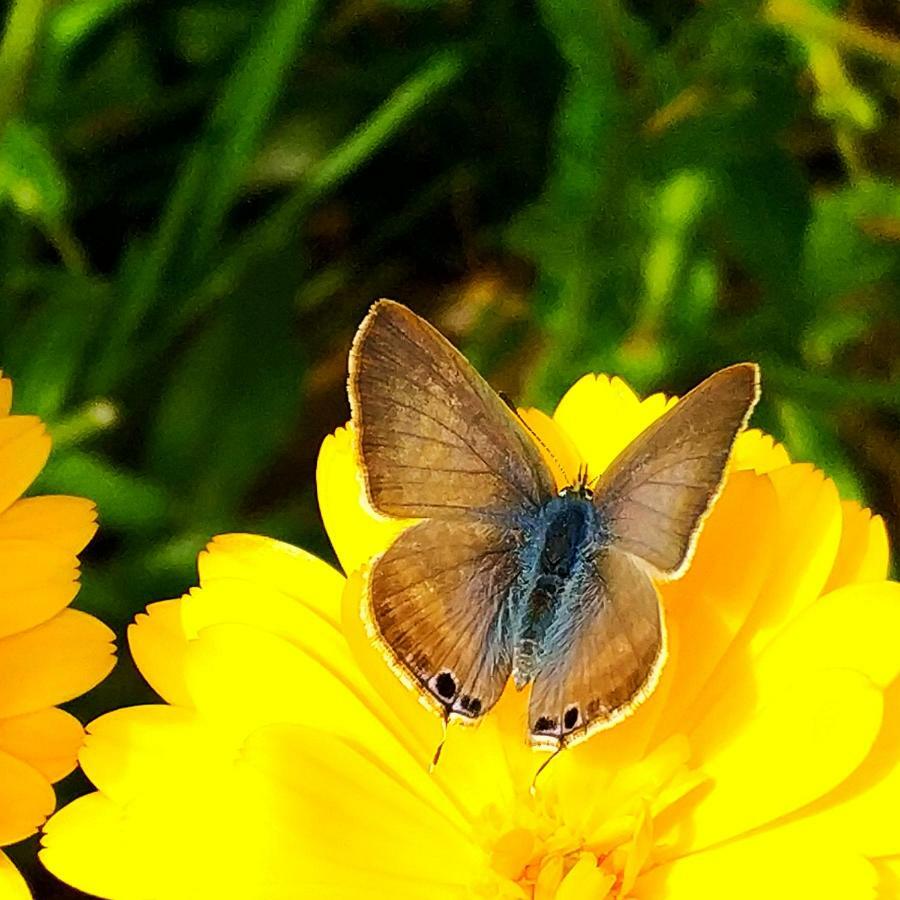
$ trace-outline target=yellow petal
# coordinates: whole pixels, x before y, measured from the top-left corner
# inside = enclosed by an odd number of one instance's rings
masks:
[[[0,717],[8,717],[35,711],[64,702],[80,695],[103,679],[114,665],[111,642],[115,636],[107,627],[92,617],[80,612],[67,609],[52,619],[26,632],[0,638]]]
[[[83,729],[76,719],[60,709],[52,708],[10,718],[0,719],[0,750],[5,752],[28,764],[50,782],[55,783],[75,769],[77,755],[83,741]]]
[[[877,877],[873,866],[861,856],[848,849],[840,839],[823,842],[819,833],[806,833],[802,827],[773,829],[699,853],[684,857],[650,870],[639,877],[634,894],[637,898],[676,900],[696,900],[726,897],[730,900],[798,900],[808,898],[819,900],[874,900]]]
[[[93,793],[75,800],[51,818],[44,829],[40,859],[50,872],[86,893],[110,900],[164,900],[160,895],[152,893],[141,867],[142,858],[135,850],[124,822],[125,817],[121,808],[100,793]],[[149,846],[144,848],[145,857],[155,858]]]
[[[388,664],[385,652],[368,634],[361,611],[363,604],[363,579],[357,571],[347,581],[343,596],[343,632],[355,665],[365,678],[372,691],[371,708],[377,708],[393,730],[400,735],[418,758],[425,761],[430,760],[443,736],[439,718],[434,712],[421,703],[419,691],[410,684],[404,683]]]
[[[375,555],[384,551],[400,533],[412,524],[414,520],[393,519],[379,515],[372,510],[366,497],[362,476],[356,461],[350,425],[325,438],[319,452],[316,475],[319,508],[325,528],[340,563],[345,573],[350,574]]]
[[[895,681],[884,695],[885,714],[882,727],[869,755],[848,780],[805,811],[809,827],[817,827],[825,834],[847,835],[847,845],[869,857],[900,854],[900,825],[896,812],[900,805],[900,681]]]
[[[347,649],[339,628],[341,595],[345,581],[334,569],[312,556],[287,545],[261,538],[246,540],[240,535],[214,541],[209,551],[201,556],[200,572],[202,587],[191,591],[182,601],[182,622],[190,639],[203,629],[215,624],[247,624],[266,630],[312,649],[326,657],[347,656]]]
[[[575,483],[579,468],[583,461],[580,457],[577,448],[564,430],[552,419],[540,410],[533,408],[519,408],[518,413],[536,438],[536,443],[546,464],[553,474],[558,490]]]
[[[751,470],[759,474],[763,474],[790,464],[790,458],[784,446],[778,443],[769,435],[757,429],[749,429],[741,434],[736,440],[730,464],[733,470]]]
[[[0,751],[0,832],[0,845],[10,844],[23,839],[34,833],[56,806],[54,793],[48,781],[32,767],[7,753]]]
[[[220,578],[251,585],[260,585],[278,592],[294,601],[301,602],[335,626],[340,623],[340,600],[344,579],[330,566],[303,550],[276,540],[249,534],[227,534],[216,537],[199,557],[198,564],[201,584],[205,586]],[[251,609],[255,601],[250,592],[245,599],[245,605]]]
[[[758,597],[776,551],[776,535],[770,525],[777,512],[776,495],[769,479],[747,471],[738,471],[730,475],[718,500],[703,527],[690,568],[681,579],[660,585],[667,620],[672,628],[677,621],[680,639],[688,651],[680,654],[676,665],[670,662],[674,681],[657,730],[657,737],[684,731],[704,707],[697,699],[745,622]],[[753,541],[745,541],[742,535],[754,535]]]
[[[702,761],[703,771],[715,781],[715,788],[698,803],[691,819],[690,847],[700,849],[771,822],[823,796],[849,776],[865,758],[880,731],[883,705],[882,692],[861,674],[847,670],[819,670],[808,674],[801,672],[785,685],[782,694],[767,705],[754,709],[753,680],[746,681],[744,696],[728,696],[709,710],[702,724],[690,738]]]
[[[745,689],[751,677],[752,661],[782,628],[820,596],[833,565],[840,537],[842,512],[834,484],[811,466],[797,464],[774,470],[766,476],[774,487],[778,512],[768,527],[774,539],[774,551],[764,580],[757,593],[757,598],[742,628],[694,704],[695,712],[705,712],[722,697]],[[739,546],[740,537],[735,537],[735,546]]]
[[[665,789],[676,782],[690,756],[690,747],[684,736],[675,735],[645,755],[618,759],[615,768],[608,770],[578,762],[574,753],[565,755],[558,762],[551,763],[546,773],[559,784],[559,803],[564,820],[593,844],[607,851],[634,837],[636,823],[635,816],[643,811],[643,801],[650,801],[653,806],[663,803]],[[614,735],[616,728],[596,736],[599,743],[607,734]]]
[[[597,868],[595,859],[592,854],[584,853],[565,877],[556,892],[556,900],[582,900],[588,898],[599,900],[609,896],[609,892],[615,883],[615,877]]]
[[[785,629],[778,634],[758,658],[754,673],[757,702],[764,703],[775,700],[799,673],[831,668],[850,669],[863,674],[875,684],[884,688],[900,675],[900,652],[897,645],[900,632],[900,584],[892,582],[878,582],[841,588],[823,597],[802,613]]]
[[[184,660],[187,648],[187,641],[181,619],[182,600],[170,600],[154,603],[147,607],[146,612],[137,616],[135,623],[128,627],[128,637],[131,654],[140,672],[150,685],[163,699],[176,706],[190,706],[192,702],[184,679]]]
[[[534,900],[554,900],[558,888],[564,874],[564,865],[562,856],[555,854],[545,858],[534,885]]]
[[[78,561],[74,554],[39,540],[6,539],[0,542],[0,637],[26,630],[50,619],[69,604],[77,593]]]
[[[0,899],[5,900],[31,900],[31,894],[24,880],[6,855],[0,850]],[[3,400],[2,393],[4,384],[9,384],[4,379],[0,383],[0,407],[2,407]]]
[[[161,709],[145,719],[138,709],[110,715],[102,728],[110,740],[133,747],[143,773],[135,770],[117,785],[138,787],[138,793],[114,803],[100,793],[77,801],[51,820],[45,831],[44,864],[68,881],[101,896],[163,900],[233,897],[265,897],[270,900],[304,897],[454,898],[470,878],[487,876],[484,854],[453,823],[409,791],[362,746],[350,747],[332,736],[292,726],[258,730],[238,754],[232,745],[218,751],[212,739],[206,746],[168,731]],[[451,853],[458,866],[434,865],[444,849]],[[179,750],[187,754],[188,777],[182,779],[178,764]],[[91,765],[115,765],[116,752],[110,747],[105,764],[95,757]],[[433,792],[436,786],[422,772],[423,782]],[[210,757],[206,769],[198,768],[204,755]]]
[[[2,572],[2,586],[5,591],[12,591],[26,588],[62,577],[71,581],[77,566],[77,558],[74,554],[37,540],[6,539],[0,542],[0,572]]]
[[[591,476],[599,475],[622,450],[676,401],[661,394],[654,394],[641,402],[624,381],[616,377],[610,378],[604,375],[586,375],[572,386],[557,406],[553,418],[575,446],[580,457],[587,462]]]
[[[412,753],[402,734],[397,734],[388,727],[358,682],[360,673],[339,668],[340,662],[321,658],[268,633],[238,625],[218,625],[206,629],[189,645],[186,667],[188,685],[197,710],[221,727],[245,735],[264,725],[285,723],[300,724],[330,732],[365,745],[411,777],[425,769],[426,761]]]
[[[887,535],[883,520],[853,501],[843,501],[842,506],[842,532],[836,559],[824,590],[829,591],[853,582],[880,581],[888,577],[889,551]]]
[[[797,464],[773,470],[769,475],[776,491],[779,506],[778,539],[779,552],[761,593],[761,603],[757,605],[757,628],[752,640],[754,650],[761,649],[776,631],[820,596],[833,566],[839,543],[842,524],[842,512],[836,488],[823,474],[810,465]]]
[[[398,781],[364,745],[350,745],[334,735],[298,727],[275,727],[258,732],[247,742],[244,757],[248,765],[265,774],[265,781],[290,800],[283,807],[285,834],[290,834],[295,856],[301,861],[307,882],[352,887],[360,871],[369,873],[371,887],[376,890],[383,875],[418,886],[419,896],[455,896],[476,878],[488,860],[458,820],[440,814],[423,794]]]
[[[0,540],[11,538],[27,540],[38,540],[73,554],[80,552],[88,543],[97,530],[96,509],[92,502],[83,498],[64,496],[40,496],[24,498],[16,501],[0,517]]]
[[[156,795],[188,795],[201,782],[225,783],[229,777],[240,742],[206,722],[194,710],[158,705],[147,705],[116,710],[101,717],[90,724],[80,761],[86,775],[110,798],[124,806],[143,794]]]
[[[900,857],[895,856],[890,858],[872,860],[879,877],[878,892],[878,900],[900,900]]]
[[[438,764],[431,776],[469,820],[477,819],[486,807],[508,808],[525,793],[537,767],[546,756],[528,747],[524,700],[523,694],[516,694],[511,683],[498,705],[481,722],[471,725],[461,722],[452,722],[448,728],[444,747]],[[504,717],[510,706],[518,706],[523,713],[511,729],[509,719]]]
[[[204,630],[217,625],[247,625],[286,639],[346,669],[350,667],[349,655],[346,644],[338,628],[307,605],[262,584],[258,585],[246,581],[223,579],[217,579],[202,588],[194,588],[182,601],[182,621],[189,639],[193,639]]]
[[[9,378],[2,377],[2,372],[0,372],[0,417],[8,416],[10,412],[12,403],[12,384]]]
[[[643,761],[652,737],[668,704],[677,676],[681,654],[681,641],[678,621],[672,621],[666,625],[668,650],[667,658],[655,689],[626,719],[612,728],[601,732],[566,752],[571,761],[576,777],[567,784],[561,781],[560,786],[562,802],[567,805],[567,815],[575,822],[582,822],[585,815],[595,818],[610,808],[611,788],[607,787],[601,791],[586,793],[584,772],[604,778],[606,774],[616,777],[626,771],[637,761]],[[568,763],[558,767],[555,775],[564,776],[568,767]]]
[[[11,416],[0,419],[0,470],[3,474],[0,484],[0,512],[6,510],[14,501],[18,499],[42,469],[49,455],[51,444],[50,438],[39,418],[28,416]]]

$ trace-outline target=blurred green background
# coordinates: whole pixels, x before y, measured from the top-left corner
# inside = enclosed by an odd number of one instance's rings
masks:
[[[755,358],[763,366],[764,400],[754,420],[836,478],[844,494],[870,503],[889,520],[896,547],[900,477],[900,18],[895,0],[548,0],[544,2],[227,0],[21,0],[0,5],[6,25],[0,48],[0,365],[15,381],[16,409],[44,416],[55,438],[55,452],[37,488],[89,496],[99,504],[102,530],[87,554],[80,604],[119,631],[150,601],[178,594],[195,581],[195,554],[218,531],[251,530],[295,542],[330,558],[315,505],[314,464],[321,437],[346,419],[345,363],[352,331],[375,297],[393,296],[428,316],[463,348],[494,384],[520,401],[550,409],[564,388],[588,369],[619,373],[641,390],[683,391],[720,365]],[[72,707],[82,718],[151,696],[125,658],[111,680]],[[33,870],[40,896],[72,896]],[[64,798],[83,788],[76,775],[61,791]]]

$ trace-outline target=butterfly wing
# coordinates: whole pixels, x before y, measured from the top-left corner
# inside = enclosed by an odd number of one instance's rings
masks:
[[[584,584],[578,616],[564,623],[558,639],[560,651],[550,655],[534,682],[529,707],[529,725],[532,743],[557,747],[573,743],[602,728],[610,727],[629,714],[654,687],[665,658],[665,644],[658,597],[653,582],[633,556],[608,546],[597,553]]]
[[[716,372],[695,388],[642,433],[611,463],[598,482],[593,499],[618,548],[647,561],[661,576],[676,577],[688,563],[701,521],[720,489],[733,442],[749,418],[758,397],[758,368],[752,364],[738,364]]]
[[[458,518],[471,512],[508,513],[517,508],[535,508],[555,493],[553,480],[534,443],[505,404],[457,350],[429,324],[398,303],[382,300],[375,304],[357,332],[350,358],[349,396],[368,496],[374,508],[387,516],[418,518]]]
[[[518,532],[486,519],[458,521],[427,520],[406,530],[373,565],[368,576],[369,621],[373,636],[379,639],[398,673],[430,696],[444,712],[474,719],[488,711],[500,697],[511,671],[508,611],[508,600],[520,572],[517,556]]]
[[[724,369],[708,378],[647,429],[614,460],[598,482],[593,498],[603,534],[582,582],[577,614],[560,623],[556,642],[561,651],[550,654],[534,682],[529,711],[530,729],[533,742],[562,746],[617,723],[652,691],[665,657],[664,627],[651,573],[675,578],[687,565],[703,518],[719,492],[734,439],[746,423],[758,397],[758,371],[755,365],[743,364]]]

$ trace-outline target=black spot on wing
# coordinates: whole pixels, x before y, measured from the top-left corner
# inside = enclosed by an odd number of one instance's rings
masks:
[[[540,734],[555,734],[558,729],[558,720],[545,716],[540,716],[534,724],[533,732]]]
[[[434,689],[438,697],[447,701],[452,701],[456,695],[457,689],[456,680],[450,672],[444,671],[435,677],[434,682]]]

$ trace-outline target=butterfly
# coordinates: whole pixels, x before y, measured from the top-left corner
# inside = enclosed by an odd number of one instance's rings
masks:
[[[367,566],[363,612],[371,636],[381,646],[394,670],[447,719],[479,720],[496,704],[511,677],[517,690],[531,684],[528,712],[529,742],[559,750],[623,719],[654,689],[665,659],[665,631],[655,580],[677,578],[688,565],[701,525],[720,489],[733,443],[747,422],[758,397],[758,368],[749,362],[722,369],[698,385],[645,430],[591,484],[585,470],[561,491],[525,423],[436,329],[402,305],[384,299],[375,303],[358,329],[350,354],[349,392],[357,451],[369,504],[382,516],[418,520]]]

